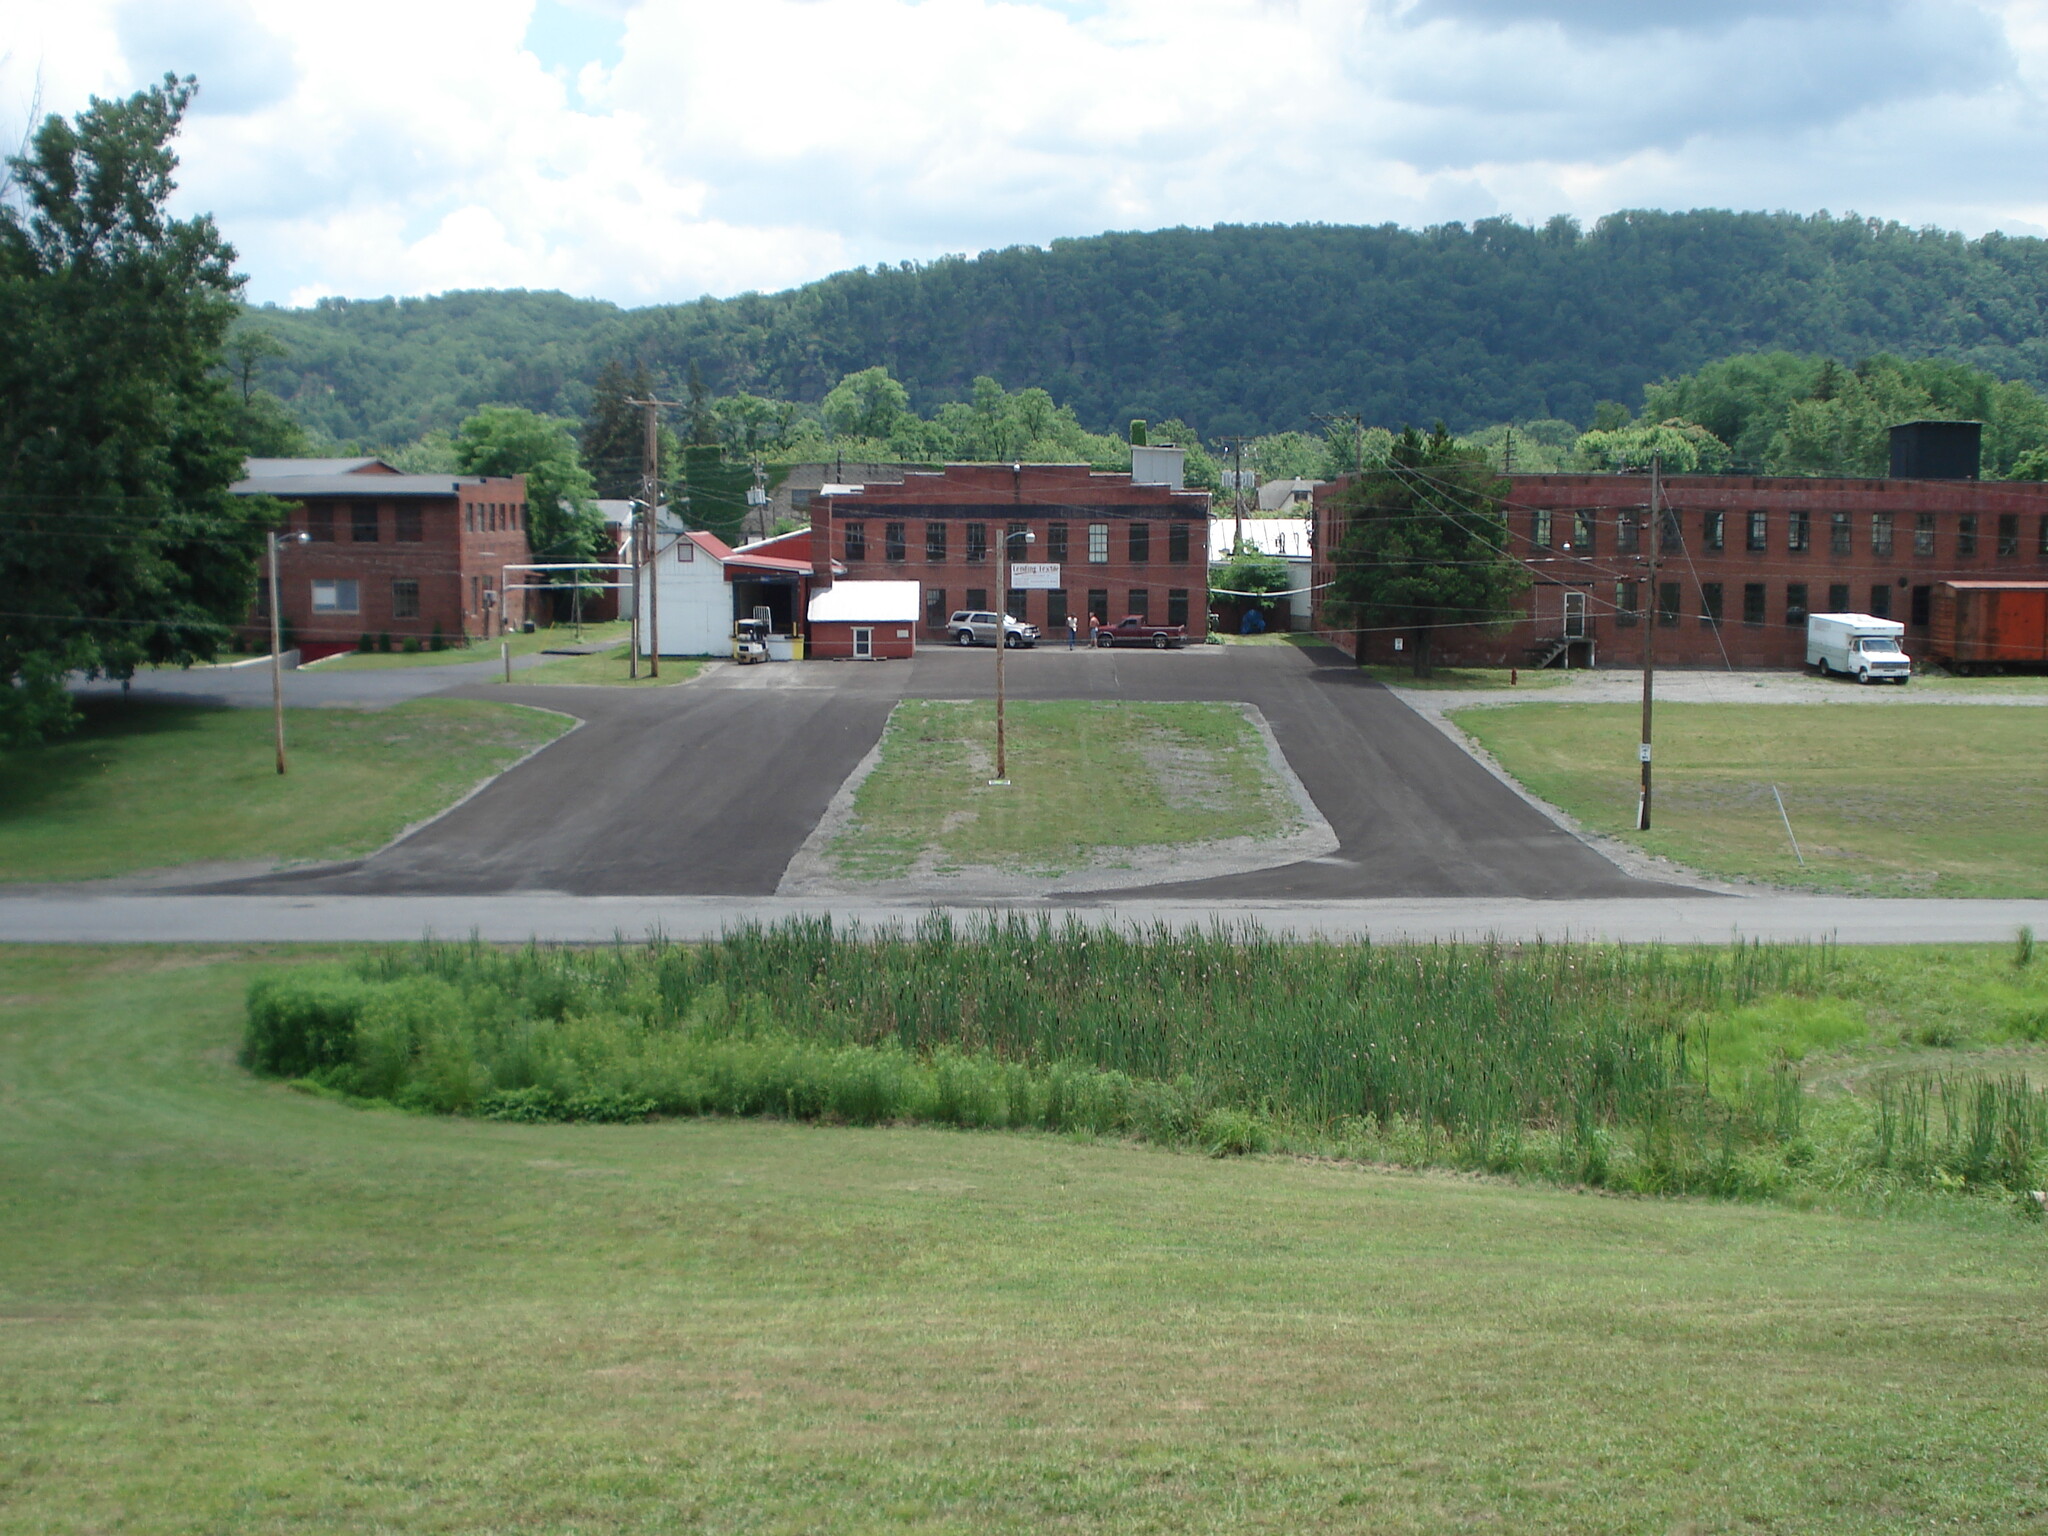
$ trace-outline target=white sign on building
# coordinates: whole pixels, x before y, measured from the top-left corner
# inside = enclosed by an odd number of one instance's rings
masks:
[[[1054,590],[1060,588],[1062,567],[1058,564],[1015,564],[1010,567],[1010,583],[1013,590]]]

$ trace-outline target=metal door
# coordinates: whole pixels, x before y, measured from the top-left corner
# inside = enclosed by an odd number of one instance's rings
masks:
[[[1586,632],[1586,611],[1587,597],[1583,591],[1566,591],[1563,596],[1564,610],[1564,637],[1571,640],[1584,639]]]

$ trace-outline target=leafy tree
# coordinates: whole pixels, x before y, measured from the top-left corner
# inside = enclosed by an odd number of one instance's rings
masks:
[[[1336,545],[1331,604],[1338,621],[1359,629],[1359,656],[1365,656],[1365,630],[1398,629],[1407,632],[1415,676],[1429,676],[1435,633],[1444,628],[1500,629],[1515,619],[1514,599],[1530,582],[1526,571],[1510,554],[1504,502],[1508,487],[1476,452],[1459,445],[1440,424],[1428,438],[1409,428],[1394,442],[1386,461],[1348,485],[1327,511],[1343,532]]]
[[[693,445],[683,449],[681,488],[688,498],[686,525],[712,533],[731,546],[742,542],[744,523],[750,509],[746,493],[756,484],[751,463],[729,461],[716,445]]]
[[[836,436],[886,442],[908,411],[908,393],[883,366],[873,366],[845,376],[824,398],[822,410],[825,423]]]
[[[1225,600],[1257,607],[1266,618],[1269,625],[1282,600],[1278,597],[1257,597],[1247,601],[1241,593],[1285,593],[1294,586],[1294,570],[1282,559],[1264,554],[1248,541],[1240,541],[1234,547],[1228,563],[1212,568],[1210,584],[1213,593],[1230,594]]]
[[[1577,439],[1574,455],[1577,467],[1599,471],[1647,469],[1654,460],[1661,459],[1664,472],[1671,474],[1712,473],[1727,469],[1731,458],[1727,446],[1701,425],[1673,418],[1656,424],[1642,423],[1610,430],[1588,432]]]
[[[13,190],[0,212],[0,545],[0,742],[25,743],[65,729],[74,718],[63,680],[73,670],[127,677],[139,664],[210,660],[249,611],[262,535],[275,506],[229,494],[243,467],[238,402],[223,369],[241,281],[232,271],[234,255],[206,216],[178,221],[166,213],[176,158],[170,147],[197,84],[170,76],[121,102],[96,98],[74,121],[48,117],[9,165]]]
[[[536,563],[588,562],[604,558],[604,524],[594,501],[595,486],[580,459],[570,423],[512,406],[485,406],[464,422],[453,443],[458,468],[463,474],[526,476],[529,545]],[[568,590],[575,583],[561,581],[569,572],[537,573]]]
[[[640,497],[645,471],[644,408],[629,402],[656,398],[654,379],[644,363],[629,369],[614,357],[600,367],[590,406],[579,434],[581,457],[601,498],[622,500]],[[657,455],[662,483],[669,483],[676,471],[678,443],[674,432],[664,424],[657,428]]]

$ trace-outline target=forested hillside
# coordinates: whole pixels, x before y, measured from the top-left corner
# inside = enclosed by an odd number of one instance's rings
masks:
[[[581,417],[600,363],[615,357],[680,381],[694,363],[711,389],[817,402],[846,374],[885,364],[921,411],[970,396],[976,375],[1047,390],[1093,430],[1113,430],[1133,416],[1181,418],[1206,435],[1306,428],[1316,413],[1354,413],[1379,426],[1443,419],[1455,429],[1542,417],[1589,424],[1599,400],[1641,403],[1645,386],[1730,354],[1774,348],[1852,358],[1880,351],[1964,360],[2001,377],[2048,385],[2048,241],[1993,235],[1980,239],[1824,215],[1638,212],[1612,215],[1585,232],[1564,218],[1535,229],[1500,220],[1414,231],[1394,227],[1258,226],[1107,235],[930,264],[848,272],[784,293],[632,310],[545,293],[483,292],[250,313],[290,349],[263,377],[309,426],[332,437],[396,442],[457,424],[477,403],[500,402]]]

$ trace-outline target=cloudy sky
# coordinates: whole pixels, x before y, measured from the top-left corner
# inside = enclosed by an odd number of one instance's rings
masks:
[[[2048,0],[346,0],[0,0],[0,126],[14,143],[34,103],[62,113],[174,71],[198,75],[203,89],[181,145],[183,207],[211,210],[241,252],[252,298],[285,303],[483,287],[556,288],[632,304],[780,288],[843,268],[1123,229],[1254,221],[1422,224],[1503,214],[1530,221],[1633,207],[1825,208],[1964,230],[2048,234]]]

